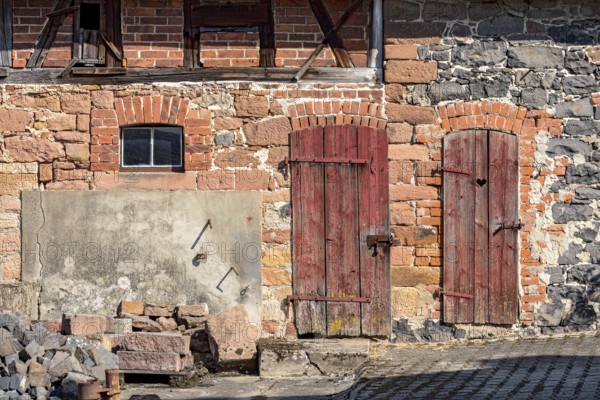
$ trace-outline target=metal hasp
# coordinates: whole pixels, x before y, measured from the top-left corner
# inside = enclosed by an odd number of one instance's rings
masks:
[[[511,224],[502,223],[497,226],[493,233],[494,235],[496,234],[502,230],[506,229],[517,230],[521,230],[524,225],[521,221],[520,219],[515,222]]]
[[[368,249],[373,249],[373,257],[377,256],[379,254],[378,247],[392,247],[394,240],[394,235],[390,234],[391,235],[369,235],[366,237],[367,245]]]
[[[448,291],[439,290],[438,293],[440,296],[443,295],[449,297],[456,297],[468,299],[472,299],[474,296],[469,294],[463,293],[454,292]]]
[[[456,168],[449,166],[444,166],[440,167],[440,171],[455,173],[467,175],[471,175],[471,171],[470,171],[466,169]]]
[[[337,302],[364,303],[370,303],[372,299],[365,297],[338,297],[316,296],[297,296],[287,295],[287,302],[290,303],[296,301],[314,301]]]

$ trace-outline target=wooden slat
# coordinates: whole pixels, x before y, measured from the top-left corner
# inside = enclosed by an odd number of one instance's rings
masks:
[[[474,297],[473,302],[475,323],[486,323],[488,320],[488,301],[489,297],[488,288],[488,205],[489,198],[488,169],[488,131],[475,131],[475,183],[474,187],[475,191],[475,200],[474,205],[475,209],[474,222],[474,263],[473,267],[474,281]]]
[[[326,280],[324,239],[324,165],[298,163],[292,165],[292,198],[293,220],[293,282],[294,294],[300,296],[327,296],[325,281]],[[312,334],[318,336],[326,336],[326,306],[324,302],[310,301],[301,301],[295,304],[296,325],[299,335]],[[291,132],[291,157],[302,157],[323,156],[323,127],[317,126],[301,131]]]
[[[517,321],[518,303],[518,230],[504,229],[495,232],[497,227],[502,223],[511,224],[518,220],[518,187],[519,183],[518,168],[518,138],[512,135],[491,131],[489,138],[489,181],[490,187],[489,234],[490,240],[489,244],[490,254],[489,258],[490,272],[489,279],[490,283],[489,322],[495,324],[512,324]]]
[[[336,60],[337,66],[346,68],[355,67],[343,43],[342,39],[337,31],[333,31],[335,26],[330,14],[329,13],[326,6],[322,0],[309,0],[309,2],[313,12],[324,35],[331,31],[332,32],[327,41],[331,49]]]
[[[389,202],[388,139],[385,131],[366,127],[358,127],[358,157],[370,158],[370,164],[366,167],[359,167],[359,221],[360,233],[359,242],[360,256],[361,296],[372,298],[371,304],[362,304],[362,334],[366,336],[389,336],[391,329],[391,298],[390,275],[390,248],[380,248],[377,257],[372,257],[372,251],[367,248],[366,239],[367,235],[389,234]]]
[[[102,32],[100,32],[100,37],[111,51],[113,55],[117,60],[122,61],[123,57],[121,52],[117,47],[109,38],[106,33]]]
[[[123,75],[127,73],[127,68],[121,67],[75,67],[71,69],[73,76],[106,76]]]
[[[55,11],[50,12],[45,16],[48,18],[55,17],[61,15],[68,14],[79,10],[81,6],[77,5],[76,5],[69,7]]]
[[[254,26],[265,25],[268,20],[268,16],[271,11],[266,1],[261,3],[245,4],[228,4],[216,5],[192,6],[191,27],[231,27]]]
[[[358,195],[357,166],[344,164],[325,164],[325,223],[327,295],[334,297],[360,297],[360,271],[358,235]],[[360,336],[360,305],[349,303],[331,303],[327,304],[327,336]],[[324,131],[324,156],[339,158],[348,157],[357,158],[357,127],[353,125],[337,126],[327,125]]]
[[[444,244],[444,253],[443,283],[444,291],[469,294],[473,295],[474,235],[475,169],[475,157],[474,132],[469,131],[450,134],[444,138],[444,166],[455,168],[467,169],[471,170],[471,175],[459,174],[451,172],[444,172],[444,222],[443,226]],[[473,322],[473,299],[469,299],[450,296],[443,296],[443,318],[445,322],[456,323],[468,323]]]
[[[106,0],[105,6],[106,14],[106,35],[111,44],[107,43],[107,44],[111,49],[114,54],[107,54],[106,61],[106,67],[118,67],[122,66],[123,53],[122,48],[121,16],[121,0]],[[121,56],[117,55],[117,51]]]
[[[273,11],[272,1],[268,0],[267,5],[268,9],[267,14],[267,19],[266,24],[259,26],[260,46],[260,52],[259,67],[275,67],[275,33]]]
[[[12,0],[0,0],[0,67],[12,67]]]
[[[66,16],[64,13],[54,17],[47,18],[40,34],[35,44],[33,53],[26,65],[27,68],[38,68],[42,67],[43,63],[60,27]],[[53,8],[54,12],[67,8],[70,4],[70,0],[57,0]]]

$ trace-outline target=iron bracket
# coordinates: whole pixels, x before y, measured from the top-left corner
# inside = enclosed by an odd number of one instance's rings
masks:
[[[373,249],[373,257],[375,257],[379,254],[378,247],[391,247],[394,242],[394,234],[388,235],[367,235],[366,240],[368,249]]]
[[[373,300],[371,298],[363,297],[332,297],[324,296],[292,295],[287,295],[287,302],[290,303],[296,301],[314,301],[337,302],[365,303],[369,303]]]

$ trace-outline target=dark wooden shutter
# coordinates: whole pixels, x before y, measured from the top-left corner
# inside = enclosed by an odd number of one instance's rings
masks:
[[[489,322],[497,324],[512,324],[516,322],[518,311],[518,243],[519,231],[515,229],[499,229],[502,224],[515,224],[518,220],[518,140],[516,136],[490,131],[489,172],[490,194],[490,239],[489,243],[490,251],[489,261],[490,267],[490,315]]]
[[[12,67],[12,5],[12,0],[0,0],[0,67]]]
[[[517,280],[517,247],[518,231],[513,229],[497,229],[504,224],[515,224],[518,218],[517,200],[518,178],[518,140],[516,136],[498,132],[478,131],[465,131],[448,135],[444,141],[444,227],[444,272],[443,289],[444,321],[454,323],[483,323],[510,324],[516,321],[518,303]]]

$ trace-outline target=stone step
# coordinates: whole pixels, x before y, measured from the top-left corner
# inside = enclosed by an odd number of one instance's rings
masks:
[[[263,339],[258,343],[259,355],[259,372],[261,377],[268,378],[298,377],[307,376],[329,376],[333,377],[354,375],[359,367],[368,360],[370,347],[370,339],[333,339],[311,340],[295,340]]]

